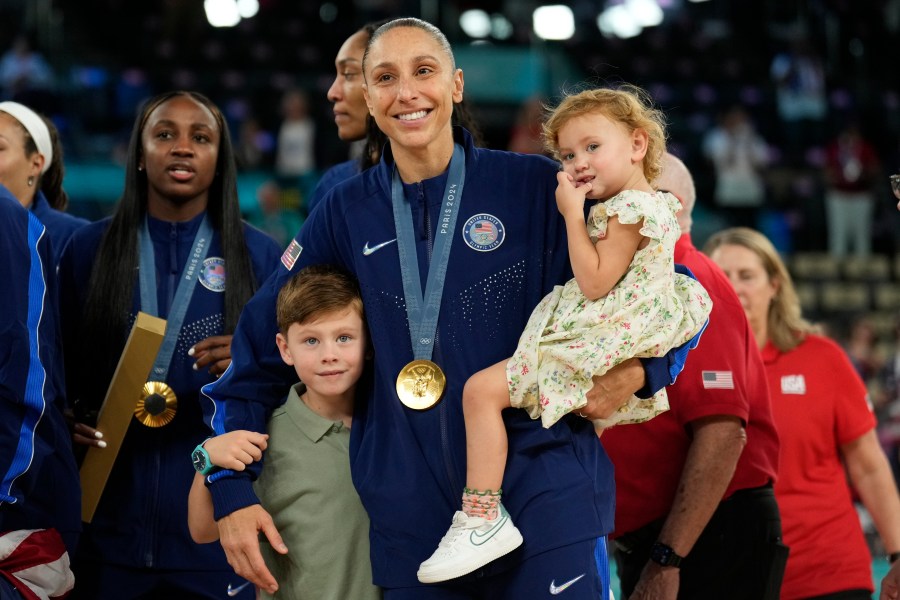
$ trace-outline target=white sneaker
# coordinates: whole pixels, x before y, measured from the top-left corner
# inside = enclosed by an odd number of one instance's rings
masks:
[[[522,535],[512,522],[506,509],[500,503],[498,517],[493,520],[469,516],[459,510],[455,514],[450,528],[431,557],[422,563],[417,573],[418,580],[423,583],[441,582],[467,574],[517,548],[523,541]]]

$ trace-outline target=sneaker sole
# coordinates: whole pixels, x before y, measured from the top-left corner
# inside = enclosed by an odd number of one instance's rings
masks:
[[[437,583],[450,580],[467,574],[513,551],[523,543],[523,538],[518,529],[513,526],[513,529],[502,544],[491,545],[490,551],[478,556],[479,560],[473,563],[458,565],[451,569],[431,570],[420,568],[417,573],[418,580],[422,583]]]

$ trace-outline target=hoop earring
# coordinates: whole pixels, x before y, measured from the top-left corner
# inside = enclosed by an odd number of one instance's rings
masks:
[[[29,176],[27,180],[27,185],[30,187],[34,185],[35,181],[35,177],[33,176]]]

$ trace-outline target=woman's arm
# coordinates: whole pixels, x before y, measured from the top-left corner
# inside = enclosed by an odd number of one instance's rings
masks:
[[[900,496],[887,459],[879,443],[874,428],[860,437],[842,446],[841,450],[846,463],[850,479],[865,507],[872,517],[885,549],[889,553],[900,552]]]

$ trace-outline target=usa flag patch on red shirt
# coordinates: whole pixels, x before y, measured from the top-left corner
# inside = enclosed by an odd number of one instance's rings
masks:
[[[285,250],[281,258],[281,261],[288,270],[292,270],[293,267],[302,251],[302,246],[294,239]]]
[[[734,389],[733,375],[731,371],[702,371],[702,384],[705,389]]]

